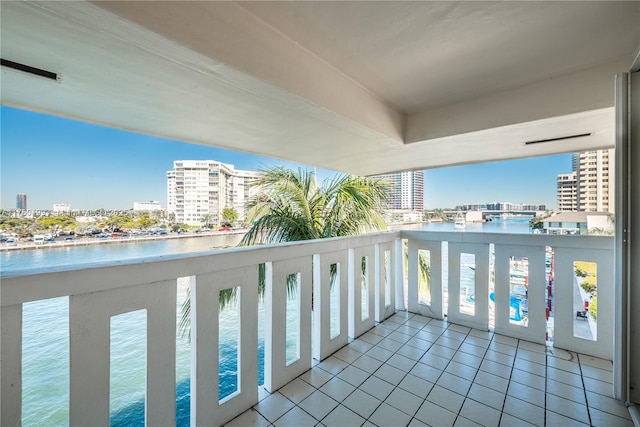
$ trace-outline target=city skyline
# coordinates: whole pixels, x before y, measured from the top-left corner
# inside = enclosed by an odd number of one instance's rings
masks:
[[[257,170],[277,165],[295,168],[308,166],[255,155],[165,139],[2,106],[0,110],[1,138],[1,208],[7,209],[15,208],[16,194],[27,194],[30,209],[51,209],[55,203],[70,204],[72,209],[131,209],[134,202],[158,200],[163,208],[167,208],[166,171],[172,168],[173,161],[183,159],[219,161],[243,170]],[[556,207],[556,176],[571,171],[571,153],[561,155],[424,170],[424,208],[430,209],[491,200],[519,203],[545,204],[552,209]],[[317,169],[319,183],[332,177],[336,172]]]

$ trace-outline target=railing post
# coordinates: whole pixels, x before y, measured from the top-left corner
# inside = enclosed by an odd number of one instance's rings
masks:
[[[404,271],[404,243],[402,239],[399,238],[394,241],[394,254],[392,258],[393,272],[394,278],[393,282],[394,286],[391,291],[395,293],[395,310],[406,310],[404,287],[405,280]]]
[[[266,320],[264,368],[264,386],[268,391],[273,392],[283,386],[311,368],[312,359],[311,350],[311,340],[312,286],[311,257],[301,257],[266,264],[265,281],[265,303]],[[297,305],[296,310],[298,317],[296,324],[297,332],[298,359],[287,364],[287,302],[288,298],[287,279],[289,274],[297,274],[299,278],[298,287],[295,296]]]

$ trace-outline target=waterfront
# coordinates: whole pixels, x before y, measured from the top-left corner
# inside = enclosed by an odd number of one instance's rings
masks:
[[[63,425],[68,423],[68,345],[68,298],[49,300],[26,304],[24,309],[23,382],[23,425]],[[111,324],[111,404],[113,425],[144,425],[145,360],[146,350],[146,312],[140,311],[113,317]],[[72,265],[76,267],[83,264],[101,262],[116,262],[184,252],[195,252],[212,249],[214,245],[210,239],[198,238],[194,239],[173,239],[112,245],[98,245],[0,253],[0,259],[3,273],[52,268],[60,269]],[[221,362],[220,367],[221,397],[234,392],[236,385],[236,329],[234,312],[230,311],[220,319],[227,322],[227,327],[221,329],[229,332],[228,336],[221,336]],[[177,417],[179,425],[189,425],[189,386],[190,353],[188,339],[178,335],[176,355],[177,379]],[[528,218],[471,225],[464,232],[483,231],[484,226],[490,228],[493,233],[499,230],[516,233],[528,228]],[[186,296],[186,284],[190,278],[179,279],[177,312]],[[425,224],[424,228],[430,230],[448,230],[452,223],[438,224]],[[259,351],[263,351],[263,336],[264,327],[260,327]]]

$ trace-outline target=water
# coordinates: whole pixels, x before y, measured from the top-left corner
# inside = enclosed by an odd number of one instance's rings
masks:
[[[23,319],[23,426],[68,425],[69,375],[68,297],[25,304]],[[238,236],[222,236],[216,239],[207,237],[161,240],[142,242],[42,249],[18,251],[0,252],[0,264],[3,274],[39,268],[60,268],[65,266],[99,262],[113,262],[162,255],[210,250],[217,246],[234,246]],[[111,325],[111,424],[119,426],[144,425],[144,408],[146,337],[146,311],[140,311],[113,317]],[[237,348],[233,309],[221,316],[221,323],[229,326],[221,328],[220,369],[220,399],[231,394],[237,389]],[[190,349],[188,339],[178,334],[176,357],[176,412],[178,425],[189,425],[190,393]],[[467,224],[467,228],[461,232],[496,232],[529,233],[528,218],[496,219],[484,224]],[[259,308],[259,384],[263,379],[264,337],[264,306]],[[462,277],[463,292],[473,293],[472,259],[467,259],[465,254],[462,263],[468,271]],[[423,229],[431,231],[453,231],[453,222],[424,224]],[[177,313],[186,296],[186,286],[190,279],[179,279]]]
[[[532,217],[525,217],[503,218],[497,218],[485,223],[467,223],[465,229],[459,230],[454,228],[454,223],[452,222],[436,223],[438,222],[423,224],[422,229],[426,231],[445,231],[468,232],[497,233],[531,233],[531,229],[529,226],[529,222]]]

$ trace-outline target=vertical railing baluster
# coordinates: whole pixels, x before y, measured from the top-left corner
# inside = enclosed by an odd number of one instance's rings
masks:
[[[311,368],[312,359],[311,350],[311,340],[312,284],[311,257],[302,257],[267,264],[265,299],[266,319],[264,373],[264,385],[267,390],[272,392],[283,386]],[[287,327],[286,322],[288,293],[287,292],[287,275],[300,272],[297,293],[299,321],[297,327],[299,359],[288,364],[286,359],[287,347]]]
[[[102,301],[105,293],[94,293],[69,296],[70,359],[70,395],[69,422],[70,426],[109,425],[110,413],[110,318],[104,311],[106,303]]]
[[[146,426],[176,425],[176,330],[175,315],[177,295],[177,280],[171,280],[153,285],[153,295],[149,298],[158,301],[148,309],[147,334],[147,377],[145,407]]]

